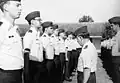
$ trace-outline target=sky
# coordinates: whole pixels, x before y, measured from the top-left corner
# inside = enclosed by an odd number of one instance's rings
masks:
[[[40,11],[42,20],[45,21],[52,21],[58,23],[78,23],[79,18],[83,16],[84,15],[90,15],[96,23],[97,22],[105,22],[110,18],[114,16],[119,16],[120,14],[119,6],[120,4],[120,0],[22,0],[22,14],[20,18],[16,21],[19,24],[24,24],[28,22],[24,19],[27,14],[33,11]]]

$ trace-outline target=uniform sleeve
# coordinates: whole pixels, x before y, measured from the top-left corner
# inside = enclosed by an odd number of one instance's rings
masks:
[[[91,47],[90,49],[89,47],[83,50],[86,50],[84,51],[82,57],[83,55],[83,67],[86,68],[91,68],[91,64],[93,52],[92,54],[93,51]]]
[[[87,56],[83,58],[83,62],[84,68],[91,68],[91,57],[89,56]],[[90,53],[86,53],[84,54],[90,55]]]
[[[120,54],[120,36],[118,36],[118,51]]]
[[[24,44],[24,49],[31,49],[31,46],[33,37],[32,33],[28,33],[28,31],[25,35],[23,40]]]

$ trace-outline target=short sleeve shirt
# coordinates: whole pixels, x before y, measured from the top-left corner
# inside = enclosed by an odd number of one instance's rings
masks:
[[[89,41],[85,44],[84,45],[82,48],[82,50],[78,60],[78,69],[77,67],[78,71],[84,72],[83,71],[83,69],[86,68],[90,68],[91,70],[91,72],[95,72],[96,71],[97,63],[97,55],[98,57],[97,51],[94,45]]]

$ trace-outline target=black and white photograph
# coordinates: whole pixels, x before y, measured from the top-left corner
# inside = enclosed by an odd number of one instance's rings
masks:
[[[120,9],[119,11],[120,0],[0,0],[0,83],[120,83]]]

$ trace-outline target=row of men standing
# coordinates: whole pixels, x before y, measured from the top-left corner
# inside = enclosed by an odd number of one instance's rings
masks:
[[[75,68],[76,70],[79,53],[78,49],[79,50],[81,50],[81,46],[78,43],[75,37],[71,31],[64,32],[66,31],[63,29],[58,29],[58,25],[54,24],[50,21],[47,21],[41,24],[40,12],[39,11],[35,11],[30,13],[24,18],[28,21],[29,25],[30,23],[30,28],[25,35],[23,39],[24,47],[25,51],[25,55],[23,55],[27,58],[25,60],[25,68],[27,68],[27,74],[30,74],[26,76],[25,77],[26,81],[29,81],[33,83],[43,83],[47,82],[54,83],[61,83],[65,80],[64,79],[67,81],[72,81],[72,79],[70,79],[70,75],[71,75]],[[42,36],[40,36],[40,28],[41,28],[43,32]],[[42,25],[42,29],[41,27]],[[25,56],[29,56],[27,57]],[[26,75],[26,73],[24,74]],[[31,60],[28,60],[29,59]]]
[[[90,80],[91,82],[91,78],[95,77],[95,72],[96,68],[91,69],[91,68],[93,64],[91,66],[91,60],[93,61],[97,59],[90,58],[88,61],[89,52],[93,52],[94,53],[90,55],[92,56],[96,56],[97,54],[92,43],[89,40],[89,34],[90,33],[86,32],[82,34],[77,37],[77,42],[79,38],[79,45],[74,38],[75,43],[76,41],[75,45],[72,39],[72,44],[67,42],[73,38],[70,37],[74,35],[69,35],[69,36],[66,40],[67,45],[65,42],[66,35],[65,37],[65,32],[62,28],[58,33],[59,37],[59,40],[53,33],[52,35],[53,31],[56,33],[57,29],[53,30],[53,26],[54,24],[51,22],[46,22],[42,23],[42,29],[44,33],[41,37],[39,37],[41,33],[40,33],[38,28],[39,28],[41,24],[40,13],[38,12],[28,14],[25,19],[27,20],[30,25],[30,30],[25,34],[24,38],[20,36],[20,32],[18,27],[15,23],[15,20],[19,18],[21,14],[22,7],[21,6],[21,0],[0,0],[0,8],[3,12],[3,16],[0,20],[0,83],[22,83],[23,69],[24,71],[24,83],[34,82],[35,83],[40,82],[40,81],[44,83],[47,82],[51,83],[58,82],[56,83],[63,82],[64,76],[66,81],[71,81],[71,79],[69,78],[72,73],[73,69],[76,69],[77,63],[77,59],[79,55],[80,52],[76,51],[77,48],[80,49],[79,46],[82,40],[83,44],[83,50],[82,55],[80,58],[78,66],[78,83],[83,83],[83,76],[84,76],[84,83],[87,83],[90,76]],[[83,70],[85,67],[86,73],[85,71],[85,76],[83,74],[84,70]],[[80,35],[79,31],[81,31],[82,30],[77,30]],[[90,75],[90,70],[92,70],[92,72]],[[67,33],[71,34],[71,31]],[[57,42],[55,41],[59,41],[59,45]],[[73,48],[71,48],[71,45],[73,45]],[[72,53],[75,57],[73,58]],[[83,62],[85,61],[85,65]],[[82,56],[86,55],[85,57]],[[84,64],[84,68],[83,65],[83,63]],[[87,71],[88,74],[86,74]],[[93,80],[92,83],[94,83]]]

